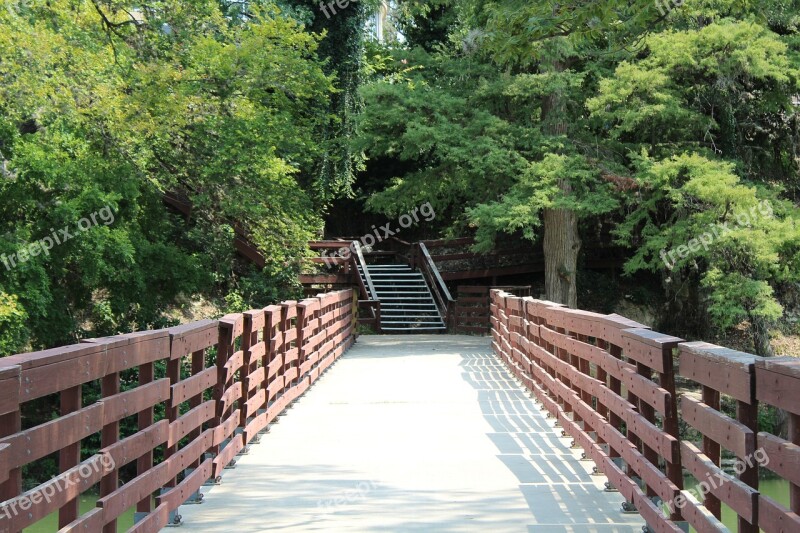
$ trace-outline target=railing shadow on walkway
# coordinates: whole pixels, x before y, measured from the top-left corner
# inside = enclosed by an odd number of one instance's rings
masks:
[[[529,531],[641,531],[643,522],[638,516],[622,513],[620,505],[624,500],[619,494],[605,492],[603,486],[604,477],[592,476],[592,462],[579,461],[580,451],[571,448],[571,438],[561,436],[559,428],[534,401],[531,396],[489,348],[486,353],[467,354],[461,364],[463,377],[478,393],[478,399],[484,416],[492,431],[487,434],[497,448],[497,457],[519,481],[519,489],[527,501],[531,516],[528,527]]]
[[[602,524],[587,524],[586,516],[608,508],[618,517],[619,495],[611,495],[611,503],[560,439],[520,386],[515,384],[491,353],[487,338],[426,336],[360,337],[354,348],[310,389],[237,467],[222,486],[211,488],[204,509],[191,509],[199,515],[188,519],[183,531],[223,531],[234,522],[238,531],[259,531],[259,525],[277,531],[426,531],[448,532],[479,531],[637,531],[642,528],[638,515]],[[538,464],[549,449],[552,464]],[[254,509],[264,509],[254,517]],[[584,502],[570,501],[577,496]]]

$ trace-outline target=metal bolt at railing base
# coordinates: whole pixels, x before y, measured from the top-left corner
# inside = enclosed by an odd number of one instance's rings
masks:
[[[582,460],[587,460],[588,458],[585,452],[582,452],[580,458]]]
[[[215,476],[217,477],[210,478],[203,484],[206,486],[211,486],[220,485],[222,480],[221,476]]]
[[[609,482],[608,481],[604,483],[604,487],[605,492],[619,492],[617,488]]]
[[[236,467],[236,460],[232,459],[224,468],[225,469],[235,469]]]
[[[565,430],[562,430],[561,433],[561,437],[567,438],[567,434]]]
[[[628,514],[634,514],[638,513],[638,512],[634,504],[626,501],[624,501],[621,505],[621,509],[623,513]]]

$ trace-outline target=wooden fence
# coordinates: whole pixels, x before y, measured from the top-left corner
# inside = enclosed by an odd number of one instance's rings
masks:
[[[738,531],[800,532],[800,404],[800,360],[793,358],[766,359],[704,343],[685,343],[680,339],[658,333],[618,315],[604,315],[565,308],[557,304],[514,296],[496,289],[490,294],[493,349],[563,428],[563,434],[572,438],[608,479],[608,490],[618,490],[625,497],[627,510],[640,512],[652,531],[680,531],[681,522],[689,522],[698,532],[726,530],[720,521],[722,501],[738,515]],[[784,409],[789,415],[789,440],[763,432],[758,429],[758,402]],[[759,472],[765,469],[789,481],[790,503],[788,508],[758,492]],[[701,388],[699,398],[687,393],[677,397],[674,361],[678,358],[680,375],[695,382]],[[678,416],[703,437],[699,443],[680,439]],[[721,468],[722,449],[735,459],[732,475]],[[701,482],[702,490],[686,490],[683,484],[686,472]],[[723,407],[735,403],[734,413]]]
[[[178,506],[201,498],[197,491],[203,484],[219,482],[224,469],[293,401],[354,343],[354,293],[350,290],[323,294],[317,297],[166,329],[89,340],[77,345],[8,357],[0,360],[0,502],[0,532],[18,532],[57,510],[60,531],[117,532],[117,518],[135,506],[137,521],[129,531],[142,532],[156,531],[178,519]],[[58,476],[23,493],[22,467],[57,457]],[[59,417],[29,428],[25,421],[26,403],[48,396],[60,403]],[[78,497],[99,483],[99,497],[95,509],[79,515]],[[81,442],[99,433],[100,452],[81,460]],[[85,393],[92,382],[100,384],[101,398],[93,402]],[[123,483],[119,471],[128,465],[135,465],[135,476]],[[120,424],[125,419],[135,420],[135,430],[121,435]],[[155,412],[163,409],[164,417],[156,422]]]

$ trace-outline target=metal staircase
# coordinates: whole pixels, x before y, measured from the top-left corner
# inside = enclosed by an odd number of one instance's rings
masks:
[[[445,332],[446,326],[430,288],[421,272],[415,270],[404,264],[376,264],[365,266],[375,291],[374,298],[380,300],[381,316],[381,330],[388,332]],[[358,271],[365,285],[369,283],[362,266],[358,264]]]

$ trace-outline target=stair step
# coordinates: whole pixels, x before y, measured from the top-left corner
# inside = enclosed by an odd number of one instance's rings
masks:
[[[412,308],[422,310],[424,309],[437,310],[437,306],[432,303],[398,302],[382,302],[382,308],[391,310],[398,309],[407,309]]]
[[[410,318],[421,316],[440,318],[438,311],[435,309],[426,310],[412,309],[407,310],[399,309],[388,309],[382,308],[382,316],[400,316]]]
[[[374,277],[405,277],[403,278],[411,277],[423,279],[423,275],[421,273],[413,272],[374,272],[370,269],[370,275]]]
[[[375,288],[384,292],[391,292],[414,291],[422,291],[428,293],[428,289],[426,285],[389,285],[378,283],[372,282]]]
[[[423,284],[411,284],[395,285],[391,285],[383,283],[377,283],[373,282],[373,285],[378,288],[386,290],[405,289],[427,289],[427,286]]]
[[[384,331],[443,331],[447,329],[446,327],[442,326],[415,326],[404,328],[394,327],[390,327],[386,328],[381,325],[381,329]]]
[[[409,325],[414,324],[435,326],[439,326],[444,327],[442,320],[436,321],[403,321],[391,320],[385,321],[381,320],[381,328],[386,324],[391,325]]]
[[[427,296],[407,296],[403,297],[399,296],[381,296],[380,299],[382,302],[386,300],[386,301],[395,300],[403,301],[408,300],[427,300],[433,302],[433,298],[428,294]]]
[[[381,322],[390,323],[431,323],[440,324],[444,322],[437,316],[394,316],[386,318],[387,320]]]
[[[421,286],[427,286],[426,282],[421,279],[379,279],[373,278],[373,284],[381,285],[386,286],[400,286],[400,284],[404,285]]]
[[[391,309],[384,313],[383,309],[381,309],[381,316],[401,316],[409,318],[424,317],[429,317],[432,315],[439,319],[439,312],[434,310],[426,311],[421,311],[418,309]]]
[[[388,278],[381,278],[372,276],[373,283],[380,284],[416,284],[427,285],[425,280],[422,278],[398,278],[394,277]]]

